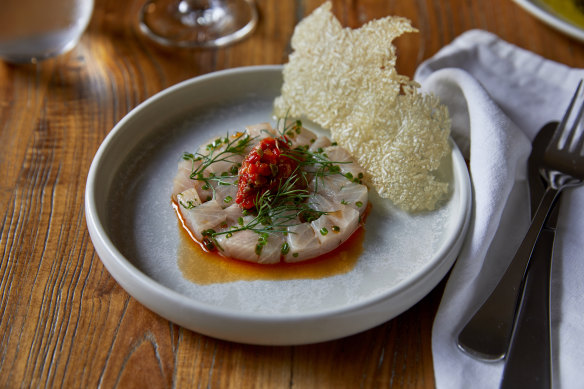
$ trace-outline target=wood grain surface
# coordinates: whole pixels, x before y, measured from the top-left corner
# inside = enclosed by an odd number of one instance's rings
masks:
[[[339,340],[313,345],[289,347],[248,346],[214,339],[183,329],[151,312],[127,294],[108,273],[94,251],[84,220],[84,185],[92,157],[106,135],[123,116],[149,96],[180,81],[216,70],[248,65],[285,63],[288,55],[290,37],[297,22],[322,2],[315,0],[259,0],[260,23],[252,37],[229,48],[207,51],[163,48],[143,37],[137,27],[137,15],[143,0],[96,0],[93,18],[79,45],[67,55],[35,64],[19,66],[0,63],[0,388],[58,387],[75,388],[107,387],[308,388],[434,388],[430,330],[444,288],[444,281],[422,301],[398,317],[369,331]],[[345,26],[357,27],[368,20],[392,14],[408,17],[421,32],[398,38],[398,71],[411,77],[418,65],[464,31],[476,28],[492,31],[509,42],[569,66],[584,67],[584,46],[539,22],[509,0],[386,0],[335,0],[334,12]]]

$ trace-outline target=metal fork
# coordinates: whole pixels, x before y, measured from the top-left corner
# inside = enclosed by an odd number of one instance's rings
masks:
[[[503,276],[489,297],[459,334],[458,345],[464,351],[477,358],[487,360],[498,360],[506,355],[526,272],[533,249],[551,209],[559,193],[564,189],[581,185],[584,179],[584,158],[582,151],[584,140],[584,94],[583,80],[580,82],[566,113],[557,128],[545,152],[543,166],[541,173],[548,185],[540,203],[532,219],[531,225],[523,241]]]

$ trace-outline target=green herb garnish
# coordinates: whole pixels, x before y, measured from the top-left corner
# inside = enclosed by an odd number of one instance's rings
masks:
[[[206,190],[213,189],[213,198],[215,194],[215,189],[211,182],[215,182],[218,185],[235,185],[239,167],[241,166],[238,160],[233,160],[233,155],[243,155],[254,138],[245,133],[239,133],[235,135],[217,138],[206,146],[206,150],[210,152],[205,155],[198,152],[194,154],[184,152],[182,158],[185,160],[189,160],[193,162],[193,169],[190,175],[191,179],[204,182],[202,189]],[[233,164],[228,172],[223,172],[218,176],[212,172],[205,176],[205,170],[211,165],[218,162],[230,162]],[[202,162],[195,169],[195,162]]]

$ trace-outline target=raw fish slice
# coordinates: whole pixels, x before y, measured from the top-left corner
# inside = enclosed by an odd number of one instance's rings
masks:
[[[331,175],[319,176],[315,176],[311,181],[309,185],[310,190],[319,194],[323,194],[331,192],[336,192],[340,191],[342,187],[351,183],[347,178],[340,174],[333,174]]]
[[[219,245],[221,254],[227,257],[254,262],[257,262],[258,255],[255,252],[255,248],[258,242],[258,234],[249,230],[235,232],[229,237],[225,234],[216,236],[216,239]]]
[[[197,151],[198,156],[205,156],[209,154],[214,147],[216,153],[223,150],[226,148],[226,144],[224,142],[224,137],[214,137],[209,139],[200,146]]]
[[[278,223],[283,226],[293,226],[299,224],[300,222],[298,218],[298,209],[292,210],[285,210],[281,212],[273,212],[270,216],[278,219]]]
[[[206,230],[218,228],[226,219],[226,214],[216,200],[210,200],[194,208],[188,209],[180,206],[180,211],[189,230],[194,234],[197,239],[201,241],[203,238],[202,232]]]
[[[190,178],[191,173],[201,165],[201,161],[183,160],[178,163],[178,170],[173,181],[173,194],[172,196],[173,200],[177,201],[177,195],[182,192],[193,187],[197,190],[198,197],[203,201],[206,201],[212,198],[212,189],[206,190],[202,189],[204,182],[196,180]]]
[[[213,190],[209,185],[209,189],[203,189],[207,186],[205,186],[205,182],[197,180],[192,180],[194,188],[196,189],[199,196],[202,201],[205,202],[209,201],[213,199]]]
[[[237,170],[238,166],[243,160],[243,156],[236,154],[229,153],[221,156],[221,160],[218,160],[212,163],[207,167],[205,169],[204,173],[204,177],[209,177],[212,173],[216,176],[220,176],[223,174],[232,175],[237,174]]]
[[[322,178],[315,178],[311,183],[310,189],[315,190],[316,188],[317,193],[325,197],[332,202],[344,204],[358,210],[361,215],[364,212],[366,208],[368,200],[368,190],[366,186],[349,181],[346,177],[339,175],[333,175]]]
[[[280,262],[282,246],[285,241],[283,235],[269,234],[266,244],[262,247],[259,258],[258,262],[262,264],[271,264]]]
[[[325,216],[332,225],[339,227],[339,231],[334,231],[335,229],[333,227],[333,235],[337,234],[342,237],[342,241],[348,239],[353,232],[357,229],[359,222],[359,212],[353,208],[341,204],[341,209],[326,215]]]
[[[342,163],[338,164],[343,174],[351,173],[353,177],[358,177],[359,173],[364,174],[364,170],[362,168],[357,162],[353,160],[350,154],[344,149],[339,146],[330,146],[323,149],[330,161],[339,162],[351,162],[349,163]]]
[[[180,205],[184,208],[190,208],[195,207],[201,205],[202,201],[201,201],[195,188],[189,188],[180,193],[178,193],[175,200]]]
[[[235,232],[229,237],[226,235],[219,235],[216,239],[222,250],[222,254],[226,256],[252,262],[263,264],[271,264],[280,262],[281,252],[281,246],[284,241],[281,236],[270,235],[266,243],[261,250],[259,256],[256,249],[259,242],[260,235],[254,231],[248,230]]]
[[[310,223],[321,245],[321,255],[336,248],[343,242],[348,239],[357,228],[359,221],[359,212],[352,208],[341,204],[342,208],[329,214],[321,216],[320,218]]]
[[[205,182],[191,179],[190,176],[193,170],[200,166],[201,161],[194,161],[184,160],[178,163],[178,171],[174,178],[173,185],[173,194],[172,196],[173,200],[178,201],[177,195],[189,189],[194,188],[197,192],[198,199],[203,202],[213,198],[213,192],[211,188],[207,189],[208,190],[203,189]]]
[[[291,129],[286,132],[286,136],[291,142],[291,148],[295,148],[301,146],[309,146],[317,140],[318,136],[311,131],[303,127],[302,126],[299,132],[293,129]]]
[[[264,122],[266,123],[261,123],[254,125],[246,126],[245,129],[251,138],[256,138],[253,143],[255,144],[259,142],[259,140],[269,136],[271,137],[275,137],[279,135],[276,130],[272,127],[270,123]]]
[[[310,145],[309,150],[309,151],[314,152],[318,151],[321,147],[323,149],[326,147],[331,146],[331,142],[329,138],[324,136],[320,136]]]
[[[227,232],[236,230],[241,227],[247,225],[254,220],[254,216],[243,216],[243,213],[241,209],[237,204],[234,204],[222,210],[225,215],[225,221],[218,226],[215,230],[217,232]],[[242,224],[239,224],[241,220]]]
[[[229,153],[223,153],[214,162],[210,164],[204,169],[206,177],[212,172],[218,175],[225,171],[230,172],[231,167],[235,164],[239,163],[243,160],[243,156],[239,154]],[[202,144],[197,151],[196,157],[200,157],[202,158],[211,156],[210,158],[217,156],[227,148],[226,137],[215,137]],[[244,134],[242,133],[229,135],[229,141],[232,142],[236,141],[236,142],[233,146],[237,145],[237,138]],[[198,167],[204,160],[196,161]]]
[[[190,175],[193,169],[200,165],[200,161],[194,162],[192,161],[182,160],[178,164],[178,169],[177,173],[174,178],[173,185],[173,198],[176,202],[176,196],[180,193],[190,188],[194,188],[193,182],[194,181],[190,179]]]
[[[271,124],[266,122],[267,123],[261,123],[254,125],[246,126],[245,130],[251,139],[250,144],[246,147],[245,154],[246,155],[263,139],[267,137],[276,137],[280,134],[271,126]]]
[[[226,220],[228,225],[237,225],[238,221],[238,220],[241,216],[243,219],[243,213],[241,208],[236,204],[233,204],[224,209],[224,211],[226,215]]]
[[[320,242],[316,236],[314,230],[309,223],[304,223],[288,227],[287,242],[289,246],[289,251],[284,258],[285,262],[297,262],[306,259],[315,257],[321,254],[321,246]]]
[[[338,210],[345,205],[339,203],[335,203],[320,194],[316,193],[309,197],[308,201],[308,205],[313,209],[322,212],[333,212]]]
[[[340,191],[336,193],[335,201],[338,201],[349,206],[350,207],[356,209],[361,216],[367,208],[368,200],[368,188],[364,185],[354,183],[350,183],[349,185],[342,187]]]
[[[213,182],[213,186],[215,190],[215,198],[223,207],[227,207],[235,203],[235,200],[238,188],[236,183],[237,179],[236,177],[228,177],[223,180],[224,184]]]
[[[187,185],[187,180],[190,180],[190,187],[195,187],[202,201],[206,201],[213,198],[213,191],[210,186],[216,187],[218,183],[214,180],[209,180],[210,187],[207,186],[204,180],[190,179],[191,173],[197,169],[203,162],[203,160],[197,161],[184,161],[179,164],[179,169],[180,181],[174,185],[180,188],[180,185]],[[207,178],[213,175],[219,177],[226,174],[232,176],[236,173],[237,166],[243,161],[243,156],[238,154],[227,153],[222,155],[215,161],[204,168],[203,177]],[[225,150],[227,146],[224,142],[223,138],[217,137],[211,139],[199,148],[198,153],[198,157],[211,155],[211,150],[207,147],[217,141],[222,141],[221,146],[213,150],[213,155],[218,155],[221,151]],[[219,200],[221,201],[230,194],[226,194]],[[186,177],[182,175],[188,171]],[[233,178],[230,182],[234,182],[236,178]]]

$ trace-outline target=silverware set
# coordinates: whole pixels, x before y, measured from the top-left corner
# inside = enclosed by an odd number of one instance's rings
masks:
[[[582,185],[584,178],[584,86],[581,80],[560,124],[551,123],[543,127],[534,140],[528,167],[532,208],[532,219],[530,227],[503,276],[487,299],[459,334],[458,344],[461,349],[476,358],[489,361],[506,360],[501,388],[527,387],[532,388],[551,388],[551,356],[549,312],[549,290],[550,270],[558,207],[558,196],[565,189]]]

